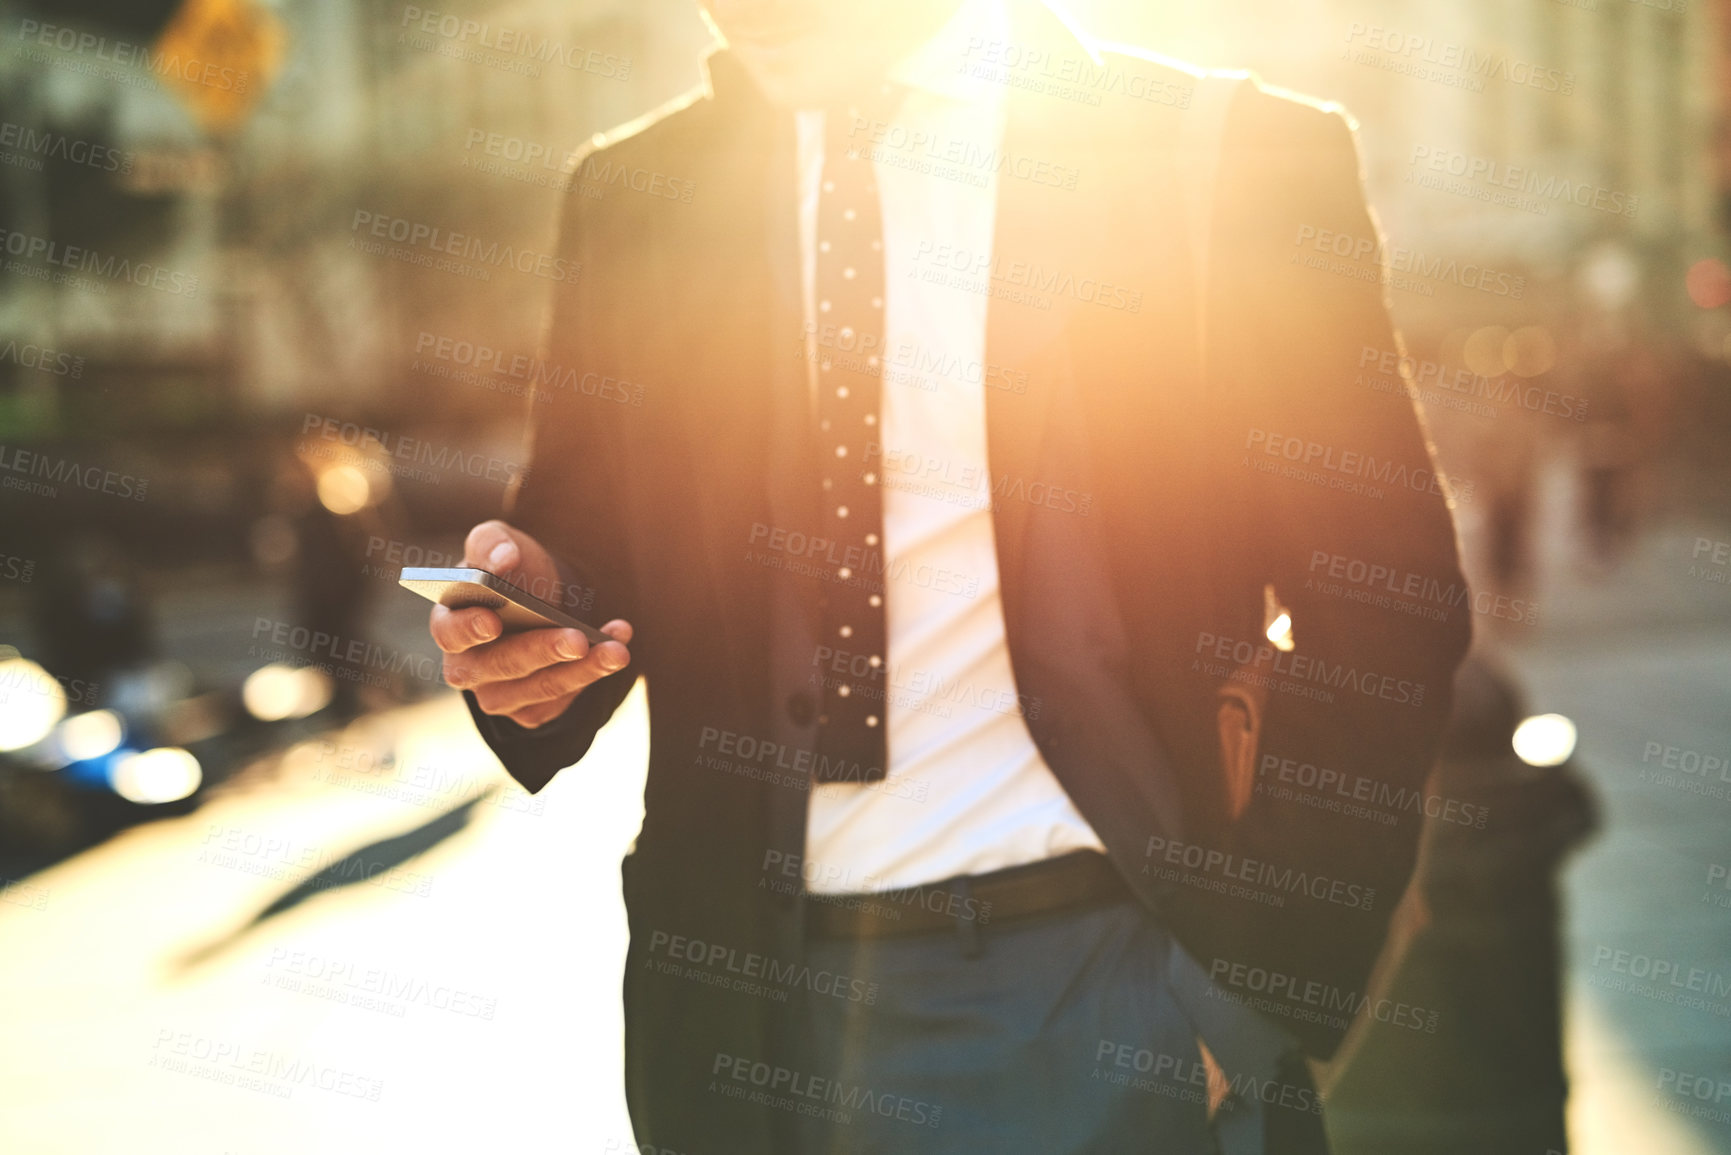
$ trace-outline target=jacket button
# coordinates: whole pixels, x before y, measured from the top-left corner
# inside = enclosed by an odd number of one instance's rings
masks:
[[[788,716],[795,724],[802,726],[810,725],[815,717],[816,712],[815,703],[809,694],[799,692],[789,696],[786,705]]]

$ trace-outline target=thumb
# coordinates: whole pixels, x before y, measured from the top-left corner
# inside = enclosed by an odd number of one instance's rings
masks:
[[[470,530],[465,542],[464,565],[481,568],[500,576],[507,576],[522,565],[524,552],[512,527],[497,519],[479,523]]]
[[[550,556],[532,536],[500,520],[494,519],[476,525],[468,534],[465,544],[465,563],[511,580],[516,584],[553,580],[556,576],[556,567]]]

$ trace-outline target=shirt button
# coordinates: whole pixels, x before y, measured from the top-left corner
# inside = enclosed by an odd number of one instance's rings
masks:
[[[798,726],[808,726],[814,721],[816,714],[816,706],[811,696],[801,691],[788,696],[786,708],[789,719]]]

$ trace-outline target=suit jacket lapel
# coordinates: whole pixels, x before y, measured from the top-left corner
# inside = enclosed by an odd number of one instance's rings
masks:
[[[692,305],[686,314],[704,321],[689,334],[690,347],[669,353],[687,366],[681,414],[693,485],[716,610],[715,627],[724,637],[738,677],[720,692],[740,702],[746,689],[764,686],[769,661],[765,625],[768,619],[769,569],[755,557],[762,552],[753,534],[773,520],[768,483],[768,464],[774,438],[774,389],[789,387],[792,339],[798,332],[798,300],[786,301],[786,263],[797,260],[790,119],[775,116],[725,52],[716,52],[707,61],[721,125],[704,178],[708,237],[723,239],[720,244],[682,246],[672,257],[692,264],[686,277]]]

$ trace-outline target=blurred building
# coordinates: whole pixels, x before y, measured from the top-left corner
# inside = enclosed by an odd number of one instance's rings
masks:
[[[38,146],[0,145],[0,215],[13,232],[167,272],[167,286],[107,276],[0,278],[0,416],[0,437],[14,443],[100,444],[103,461],[152,478],[157,497],[143,511],[95,504],[90,516],[117,529],[144,516],[180,519],[187,548],[244,541],[244,520],[265,501],[268,467],[303,421],[335,416],[406,434],[442,436],[502,456],[514,451],[526,382],[496,365],[533,357],[552,282],[505,265],[457,272],[420,263],[426,252],[373,240],[414,229],[540,260],[553,252],[560,162],[593,133],[641,113],[689,86],[708,35],[689,0],[474,0],[436,8],[390,0],[211,0],[280,30],[281,61],[261,70],[232,128],[202,124],[188,99],[113,45],[151,43],[179,4],[2,0],[0,87],[9,132]],[[1087,29],[1206,65],[1254,68],[1270,82],[1341,102],[1358,116],[1371,196],[1395,258],[1419,270],[1390,293],[1396,318],[1416,358],[1508,384],[1538,383],[1592,420],[1449,396],[1426,406],[1451,470],[1493,494],[1468,520],[1530,483],[1536,460],[1559,446],[1598,472],[1607,520],[1629,501],[1629,468],[1684,443],[1701,455],[1731,422],[1725,378],[1731,275],[1717,262],[1731,167],[1720,164],[1726,90],[1724,6],[1669,0],[1399,0],[1165,0],[1155,6],[1084,0],[1075,15]],[[408,516],[458,521],[497,508],[499,483],[398,487]],[[47,25],[104,38],[97,52],[41,32]],[[22,511],[49,532],[64,505],[40,502]],[[81,144],[83,161],[42,140]]]

